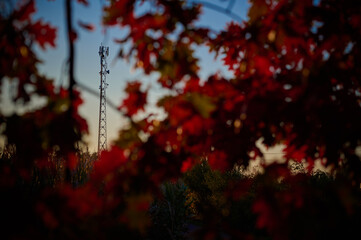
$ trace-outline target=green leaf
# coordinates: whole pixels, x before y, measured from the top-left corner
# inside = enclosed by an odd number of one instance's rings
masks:
[[[203,118],[209,118],[210,114],[215,110],[216,106],[212,101],[212,98],[208,96],[198,93],[192,92],[194,93],[189,93],[189,95],[187,95],[187,100],[191,102],[195,108]]]
[[[263,0],[251,0],[251,6],[248,12],[249,22],[250,24],[254,23],[257,19],[264,15],[268,12],[268,7],[265,1]]]

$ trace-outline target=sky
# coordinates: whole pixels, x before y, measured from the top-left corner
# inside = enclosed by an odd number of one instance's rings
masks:
[[[99,75],[100,67],[100,58],[98,54],[98,49],[101,44],[109,47],[108,67],[110,73],[107,77],[108,87],[106,91],[107,99],[119,106],[125,96],[124,90],[126,83],[130,81],[139,80],[143,83],[143,88],[150,88],[148,99],[150,106],[155,103],[160,96],[165,93],[156,82],[156,73],[149,76],[144,75],[142,71],[133,69],[131,64],[122,59],[116,58],[120,46],[112,40],[125,36],[125,30],[118,26],[106,29],[101,25],[102,8],[107,4],[106,0],[89,1],[88,7],[73,1],[73,10],[74,26],[79,37],[75,43],[75,76],[77,82],[99,93],[100,79]],[[64,1],[57,0],[53,1],[43,0],[36,0],[36,6],[37,12],[34,17],[35,20],[41,19],[45,22],[50,23],[57,28],[56,48],[48,48],[44,51],[35,45],[36,52],[43,63],[39,65],[40,71],[54,80],[57,86],[67,84],[66,60],[67,56],[66,26],[64,6]],[[88,143],[90,151],[96,151],[98,130],[99,98],[85,91],[81,90],[84,103],[80,108],[80,114],[87,120],[89,127],[89,135],[83,139]],[[202,79],[219,71],[225,74],[229,74],[219,59],[215,60],[213,55],[209,54],[206,47],[196,48],[196,54],[200,61],[200,75]],[[216,31],[223,29],[229,21],[235,20],[225,14],[208,7],[204,7],[202,16],[196,24],[210,27]],[[117,138],[119,130],[126,125],[126,120],[121,114],[108,106],[107,111],[107,128],[108,146]],[[241,18],[246,19],[248,4],[246,0],[235,0],[232,11]],[[91,32],[81,29],[78,24],[78,20],[95,25],[95,30]],[[212,0],[207,1],[223,8],[227,8],[228,0]],[[148,107],[148,111],[160,111],[153,107]]]

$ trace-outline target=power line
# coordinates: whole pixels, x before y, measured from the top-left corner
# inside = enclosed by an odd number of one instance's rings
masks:
[[[224,8],[212,3],[204,1],[196,1],[194,2],[202,5],[207,8],[214,10],[218,12],[226,15],[240,23],[244,22],[244,19],[239,16],[240,15],[235,14],[232,10],[233,7],[235,2],[234,0],[230,0],[229,4],[228,4],[227,8]]]

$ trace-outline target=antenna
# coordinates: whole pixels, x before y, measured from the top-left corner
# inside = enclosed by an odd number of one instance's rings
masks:
[[[107,149],[107,136],[106,115],[106,89],[108,85],[106,82],[106,74],[109,74],[109,70],[107,69],[107,65],[106,58],[109,54],[109,47],[106,47],[101,44],[99,48],[99,52],[101,69],[99,73],[100,73],[100,98],[99,117],[99,121],[98,142],[98,156],[102,150],[103,151]]]

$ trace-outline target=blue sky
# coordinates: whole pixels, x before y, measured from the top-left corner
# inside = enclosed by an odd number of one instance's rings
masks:
[[[101,24],[102,8],[107,2],[104,0],[96,0],[94,1],[89,1],[89,6],[85,6],[78,4],[74,0],[73,5],[74,26],[78,32],[78,39],[75,45],[76,50],[75,69],[76,80],[90,88],[99,91],[100,79],[99,81],[100,62],[98,51],[100,44],[102,43],[110,48],[110,53],[107,60],[110,73],[107,77],[107,81],[109,85],[107,92],[107,98],[118,105],[125,96],[123,90],[127,81],[138,80],[143,81],[143,87],[150,88],[149,99],[150,103],[155,103],[157,98],[163,93],[160,88],[155,82],[155,75],[151,76],[146,76],[139,70],[132,69],[131,65],[122,59],[117,59],[116,56],[120,47],[112,41],[115,38],[120,38],[125,35],[125,31],[117,26],[110,29],[104,29]],[[67,56],[67,48],[65,30],[65,22],[64,1],[56,0],[57,1],[39,0],[36,3],[37,13],[34,17],[50,23],[58,28],[57,37],[55,49],[48,48],[46,51],[36,48],[39,58],[44,62],[39,66],[42,73],[54,79],[57,85],[61,84],[66,85],[67,81],[67,74],[65,70],[65,64]],[[82,96],[85,101],[80,110],[80,114],[87,120],[89,127],[90,135],[85,138],[89,145],[91,151],[95,151],[97,146],[99,99],[96,97],[82,90]],[[199,58],[201,68],[200,75],[202,79],[218,71],[226,73],[226,69],[222,65],[219,60],[214,60],[214,55],[209,55],[207,47],[201,47],[196,49],[196,54]],[[214,30],[218,31],[224,28],[232,19],[226,15],[209,8],[204,7],[202,15],[197,24],[204,26],[209,26]],[[108,107],[107,110],[108,144],[117,137],[118,130],[126,124],[125,119],[119,113]],[[244,19],[246,18],[248,4],[246,0],[236,0],[232,11]],[[78,27],[77,21],[95,24],[96,30],[92,32],[88,32]],[[221,7],[227,7],[229,1],[223,0],[208,0],[207,2],[215,4]]]

